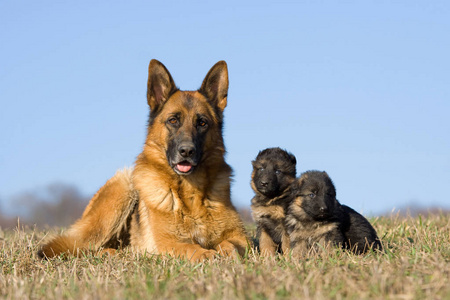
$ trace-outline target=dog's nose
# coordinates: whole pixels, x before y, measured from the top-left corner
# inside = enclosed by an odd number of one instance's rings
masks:
[[[321,213],[325,213],[329,211],[328,210],[326,207],[320,207],[319,209]]]
[[[268,182],[264,181],[260,181],[261,185],[264,187],[268,185]]]
[[[185,158],[189,158],[193,156],[195,153],[195,149],[193,145],[191,144],[182,144],[184,145],[180,145],[178,149],[180,155]]]

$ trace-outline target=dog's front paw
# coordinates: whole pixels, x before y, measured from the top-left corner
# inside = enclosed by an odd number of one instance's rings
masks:
[[[222,241],[216,248],[216,249],[220,255],[227,257],[238,258],[239,256],[238,250],[235,245],[228,241]]]
[[[197,250],[192,256],[190,259],[192,261],[200,262],[206,260],[208,260],[216,256],[217,255],[217,251],[213,250]]]

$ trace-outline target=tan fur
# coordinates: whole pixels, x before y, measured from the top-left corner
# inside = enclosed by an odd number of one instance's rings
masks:
[[[131,180],[131,170],[126,169],[116,173],[93,197],[86,208],[81,218],[63,235],[50,238],[50,242],[44,245],[40,250],[39,255],[49,257],[56,256],[62,253],[68,252],[73,255],[79,255],[83,252],[90,251],[98,251],[101,247],[108,248],[119,248],[123,243],[127,243],[130,219],[130,215],[136,204],[138,199],[137,193],[133,188]]]
[[[290,242],[289,236],[284,225],[285,219],[285,204],[283,199],[288,196],[291,190],[287,190],[281,195],[272,199],[264,204],[257,201],[257,198],[253,198],[251,206],[253,220],[258,224],[264,218],[268,218],[275,222],[280,224],[281,238],[281,248],[284,254],[289,252]],[[272,236],[263,228],[261,228],[259,245],[260,251],[263,256],[272,256],[276,254],[278,246],[273,240]],[[252,189],[257,191],[252,179],[251,183]],[[279,200],[283,200],[280,203]],[[253,180],[253,173],[252,178]]]
[[[274,256],[276,253],[278,246],[273,240],[269,233],[267,231],[263,230],[262,230],[260,235],[259,244],[260,251],[262,256]]]
[[[51,241],[42,248],[42,256],[50,257],[66,251],[75,254],[79,248],[90,248],[97,250],[104,248],[118,248],[120,242],[109,247],[110,241],[120,241],[121,234],[129,234],[131,246],[138,251],[153,254],[165,254],[193,260],[201,260],[218,255],[233,256],[244,255],[248,242],[242,222],[230,199],[230,179],[232,170],[224,160],[225,149],[223,143],[218,116],[211,104],[211,98],[217,97],[215,104],[221,112],[227,104],[228,75],[225,62],[219,62],[210,70],[202,85],[202,93],[195,91],[176,91],[171,76],[160,62],[152,60],[149,67],[149,83],[148,102],[152,110],[158,112],[148,129],[147,137],[143,151],[138,157],[131,175],[128,171],[117,174],[105,184],[92,199],[81,219],[70,228],[66,234]],[[184,176],[176,174],[169,164],[166,155],[168,148],[168,131],[166,127],[166,121],[175,111],[184,117],[183,130],[193,131],[192,122],[198,113],[208,117],[208,128],[203,147],[203,155],[194,173]],[[154,77],[165,84],[151,92]],[[192,101],[187,105],[188,98]]]
[[[290,241],[295,241],[295,245],[291,246],[291,252],[294,257],[303,257],[309,254],[317,252],[320,250],[326,249],[332,247],[331,243],[327,242],[325,236],[338,228],[338,223],[300,222],[289,215],[286,219],[286,226],[293,228],[292,232],[290,232],[289,237]],[[291,212],[294,212],[297,216],[297,218],[308,218],[307,215],[301,207],[301,204],[303,200],[301,196],[294,199],[290,206]]]

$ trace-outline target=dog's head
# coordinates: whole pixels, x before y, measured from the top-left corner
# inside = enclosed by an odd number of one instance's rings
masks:
[[[223,111],[227,105],[228,77],[227,65],[223,60],[216,63],[207,74],[199,90],[195,91],[180,91],[176,86],[172,77],[163,64],[156,60],[151,60],[149,67],[147,98],[150,108],[149,129],[146,144],[162,148],[169,166],[179,175],[188,175],[194,172],[205,157],[205,153],[222,156],[225,151],[222,136],[222,125]]]
[[[286,151],[279,148],[269,148],[262,151],[260,151],[256,158],[252,163],[253,168],[251,185],[254,191],[263,195],[269,198],[272,198],[281,195],[295,179],[296,173],[296,159],[294,155]]]
[[[294,199],[291,210],[295,211],[301,209],[302,213],[315,220],[329,220],[333,215],[338,203],[336,199],[336,191],[333,182],[326,172],[314,171],[307,171],[301,175],[299,179],[293,184],[293,193]]]

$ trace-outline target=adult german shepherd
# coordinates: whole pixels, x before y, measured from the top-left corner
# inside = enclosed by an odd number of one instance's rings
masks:
[[[225,149],[222,135],[223,111],[227,105],[228,77],[227,65],[223,60],[216,63],[207,74],[199,90],[195,91],[182,91],[178,89],[166,67],[157,60],[151,60],[149,67],[147,98],[150,109],[148,132],[143,151],[138,157],[133,170],[120,171],[113,177],[94,195],[80,219],[64,234],[52,238],[39,250],[38,255],[42,258],[55,256],[65,253],[76,255],[88,251],[99,251],[113,253],[119,248],[130,245],[139,251],[154,254],[165,254],[197,261],[209,258],[218,254],[227,256],[244,255],[248,244],[243,224],[230,199],[230,179],[232,171],[224,159]]]

